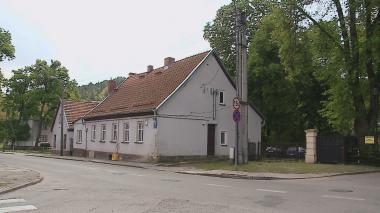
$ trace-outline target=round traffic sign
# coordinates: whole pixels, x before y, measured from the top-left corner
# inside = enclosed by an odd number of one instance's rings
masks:
[[[236,111],[237,110],[240,108],[240,101],[238,97],[235,97],[233,100],[233,107]]]
[[[237,110],[236,109],[233,113],[233,119],[235,122],[239,122],[240,121],[241,115],[239,111]]]

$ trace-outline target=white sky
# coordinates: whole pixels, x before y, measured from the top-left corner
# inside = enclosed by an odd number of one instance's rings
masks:
[[[16,51],[16,60],[1,63],[2,72],[9,78],[12,69],[33,64],[37,58],[48,60],[56,59],[69,69],[71,78],[76,79],[80,85],[110,79],[111,77],[126,76],[130,72],[144,72],[148,63],[157,67],[162,66],[164,57],[171,56],[179,59],[210,49],[209,45],[203,38],[203,28],[207,21],[212,21],[216,14],[217,9],[230,2],[226,0],[101,0],[0,0],[0,26],[11,32]]]

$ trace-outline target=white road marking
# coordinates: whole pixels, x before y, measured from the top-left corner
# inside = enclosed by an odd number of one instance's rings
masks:
[[[274,190],[264,189],[255,189],[258,191],[270,192],[277,193],[288,193],[285,191]]]
[[[330,198],[339,199],[354,200],[359,201],[363,201],[366,200],[362,198],[346,197],[338,196],[330,195],[324,195],[321,197],[326,198]]]
[[[21,211],[32,210],[36,210],[37,208],[35,206],[31,205],[25,205],[21,206],[16,206],[6,207],[0,208],[0,213],[14,212]]]
[[[15,203],[20,202],[25,202],[25,200],[23,199],[19,199],[11,198],[13,199],[8,199],[0,200],[0,205],[3,204]]]
[[[213,184],[205,184],[209,186],[222,187],[227,188],[231,188],[232,186],[225,185]]]

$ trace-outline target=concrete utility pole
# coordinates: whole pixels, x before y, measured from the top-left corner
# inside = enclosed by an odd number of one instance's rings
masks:
[[[248,100],[247,73],[247,49],[246,26],[246,16],[245,12],[237,12],[236,15],[236,72],[237,76],[236,80],[237,86],[237,96],[240,101],[240,112],[241,118],[239,122],[237,122],[237,145],[236,149],[237,151],[237,164],[248,163]]]
[[[62,80],[61,83],[61,101],[60,99],[61,104],[61,108],[60,112],[61,114],[60,118],[61,124],[61,135],[60,152],[60,156],[63,156],[63,148],[64,138],[63,129],[64,127],[63,122],[64,118],[63,120],[64,115],[63,117],[64,111],[64,84]]]

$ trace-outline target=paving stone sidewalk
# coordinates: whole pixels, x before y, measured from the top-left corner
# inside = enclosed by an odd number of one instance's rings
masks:
[[[41,182],[43,178],[42,177],[39,172],[34,171],[29,169],[24,169],[13,167],[9,165],[0,162],[0,194],[2,194],[22,188],[31,185]]]

